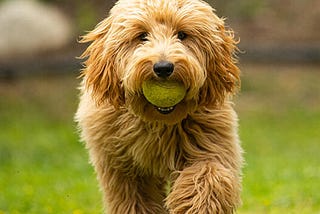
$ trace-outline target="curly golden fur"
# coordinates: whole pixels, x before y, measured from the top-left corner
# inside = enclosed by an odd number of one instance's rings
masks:
[[[232,31],[225,28],[223,19],[216,16],[213,9],[204,1],[196,0],[119,0],[112,9],[108,17],[100,23],[97,27],[82,38],[81,43],[92,42],[82,56],[85,60],[81,87],[81,96],[76,118],[98,178],[103,193],[106,210],[111,214],[135,213],[158,214],[164,213],[179,214],[205,214],[209,213],[226,214],[233,213],[240,202],[242,154],[237,132],[237,118],[231,99],[240,86],[240,72],[236,64],[236,43]],[[154,73],[154,65],[161,61],[171,62],[174,66],[174,71],[166,78],[182,82],[187,89],[186,97],[175,106],[173,111],[165,114],[147,101],[142,92],[142,82],[148,79],[162,79]]]

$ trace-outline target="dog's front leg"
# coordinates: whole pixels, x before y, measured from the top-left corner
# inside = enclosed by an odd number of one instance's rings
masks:
[[[105,195],[106,205],[106,210],[108,214],[163,214],[167,213],[164,207],[164,201],[166,193],[166,182],[159,178],[151,177],[129,176],[120,172],[116,171],[112,171],[104,180],[102,184]]]
[[[171,214],[229,214],[233,213],[240,200],[239,198],[240,190],[240,182],[236,172],[223,166],[215,161],[200,161],[202,162],[197,162],[191,165],[180,172],[173,184],[171,192],[167,198],[166,204]]]

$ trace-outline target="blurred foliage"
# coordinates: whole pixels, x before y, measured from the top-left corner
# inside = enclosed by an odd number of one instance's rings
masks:
[[[266,6],[266,1],[262,0],[246,0],[240,1],[232,0],[226,1],[220,0],[212,1],[214,0],[210,0],[207,2],[211,4],[211,5],[217,9],[218,14],[222,14],[220,15],[225,16],[237,17],[242,20],[250,20],[256,17]]]
[[[60,8],[64,10],[66,14],[72,18],[76,26],[77,33],[81,34],[85,31],[89,31],[103,18],[107,15],[109,9],[111,8],[115,1],[113,0],[96,0],[92,1],[70,0],[42,0],[40,1],[45,2],[59,6]]]
[[[82,29],[89,30],[101,19],[106,15],[108,10],[112,7],[116,0],[96,0],[92,1],[70,0],[41,0],[41,1],[58,5],[62,8],[64,8],[66,12],[74,18],[78,29]],[[221,16],[236,17],[243,21],[248,21],[253,19],[266,7],[267,1],[255,0],[245,0],[241,1],[231,0],[227,1],[219,0],[214,1],[212,0],[208,0],[207,2],[217,9],[218,14]]]
[[[242,41],[251,44],[254,42],[268,42],[277,41],[283,44],[290,43],[294,45],[298,43],[319,41],[320,37],[320,31],[316,30],[318,27],[318,20],[320,20],[320,1],[314,0],[284,0],[280,2],[275,0],[241,0],[243,1],[231,0],[227,1],[223,0],[206,0],[217,10],[217,14],[221,17],[227,17],[227,23],[241,35]],[[117,0],[97,0],[91,1],[69,0],[41,0],[43,1],[58,5],[62,8],[73,18],[77,29],[77,33],[81,35],[85,31],[91,30],[98,22],[106,16],[109,10]],[[292,27],[293,22],[299,28]]]
[[[81,29],[90,30],[97,21],[99,17],[98,16],[95,12],[94,6],[88,1],[86,1],[81,4],[79,4],[76,11],[75,12],[75,18],[78,25],[79,30]],[[85,14],[87,15],[82,15]]]

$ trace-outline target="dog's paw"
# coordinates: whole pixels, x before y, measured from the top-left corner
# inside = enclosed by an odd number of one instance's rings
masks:
[[[197,213],[202,214],[229,214],[233,213],[240,201],[239,197],[240,187],[238,180],[230,170],[211,162],[204,162],[202,163],[197,163],[183,170],[174,183],[171,192],[167,198],[166,204],[171,214],[193,214]]]

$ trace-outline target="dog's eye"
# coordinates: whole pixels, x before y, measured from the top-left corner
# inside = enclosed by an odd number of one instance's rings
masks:
[[[187,37],[187,34],[185,32],[181,31],[179,31],[177,37],[178,35],[178,39],[182,41],[183,40]]]
[[[144,32],[142,33],[138,36],[138,38],[139,40],[144,42],[149,40],[148,39],[147,36],[148,38],[148,33]]]

